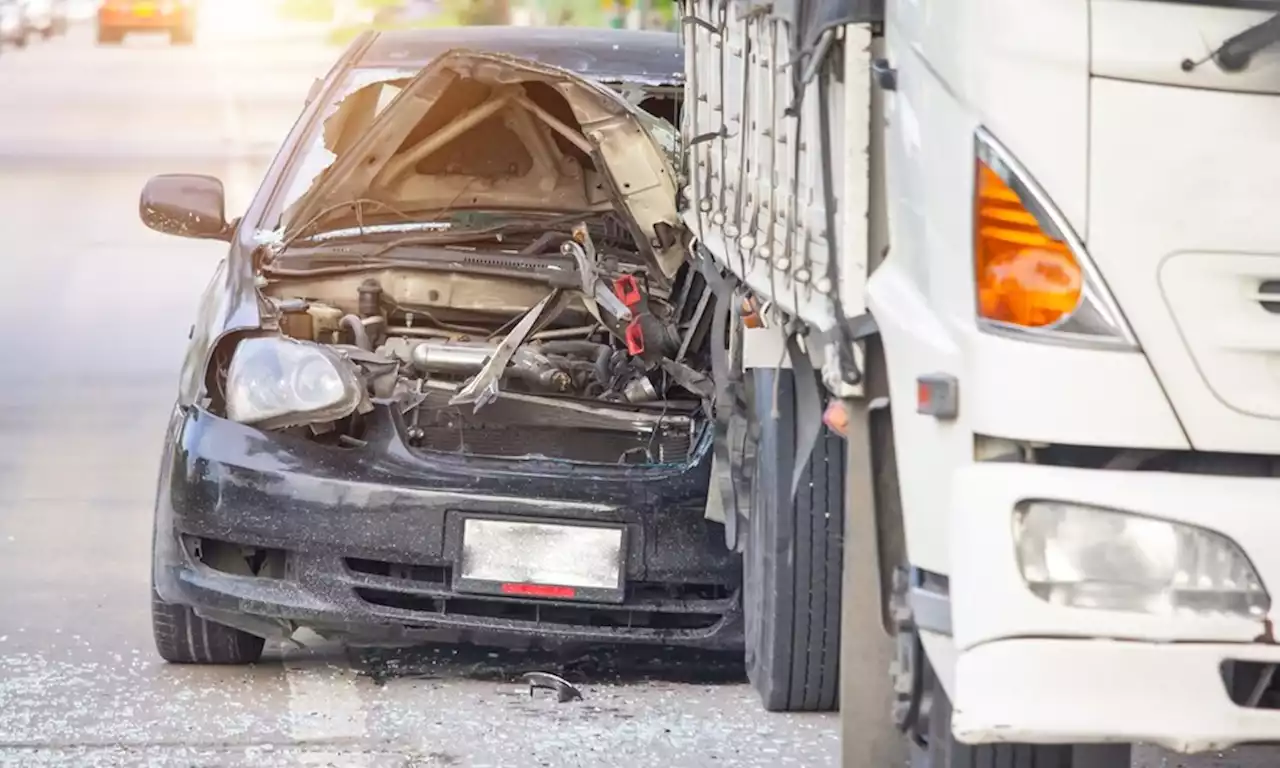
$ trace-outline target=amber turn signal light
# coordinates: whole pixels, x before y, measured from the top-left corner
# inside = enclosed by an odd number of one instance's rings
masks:
[[[764,323],[760,313],[760,308],[757,302],[751,297],[744,297],[740,306],[740,313],[743,323],[746,328],[759,328],[764,327]]]
[[[832,432],[843,438],[847,438],[849,422],[849,413],[845,404],[838,400],[833,400],[826,408],[823,415],[823,422]]]
[[[979,317],[991,321],[1032,328],[1052,326],[1068,317],[1080,305],[1083,277],[1081,267],[1068,245],[1045,229],[1011,186],[990,166],[978,159],[976,184],[974,265]]]

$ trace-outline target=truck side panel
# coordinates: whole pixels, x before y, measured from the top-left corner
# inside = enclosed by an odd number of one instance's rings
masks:
[[[862,314],[867,252],[870,28],[853,24],[832,31],[827,43],[844,53],[797,88],[797,68],[792,64],[794,26],[746,4],[727,0],[685,0],[687,108],[683,135],[694,143],[689,156],[686,223],[716,260],[766,301],[817,330],[828,331],[837,323],[836,296],[847,318]],[[837,269],[829,269],[831,253],[823,166],[830,167],[834,211]],[[827,133],[821,123],[819,88],[828,96]],[[799,103],[796,116],[786,112]],[[824,132],[831,145],[824,151]]]

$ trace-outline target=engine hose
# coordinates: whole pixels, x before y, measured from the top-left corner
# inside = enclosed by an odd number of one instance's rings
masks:
[[[608,345],[584,341],[546,341],[535,347],[544,354],[577,354],[595,357],[595,370],[600,382],[607,387],[612,376],[611,358],[613,353],[613,348]]]
[[[372,344],[368,333],[361,319],[354,314],[348,314],[341,317],[340,326],[349,330],[353,337],[356,345],[362,349],[368,351],[372,351]]]

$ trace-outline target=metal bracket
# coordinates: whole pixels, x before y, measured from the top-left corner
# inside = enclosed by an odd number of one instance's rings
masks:
[[[880,58],[874,60],[871,64],[871,71],[875,81],[883,90],[890,91],[896,91],[898,81],[896,69],[891,67],[889,63],[886,59]]]
[[[725,139],[729,137],[729,133],[726,126],[722,126],[718,131],[710,132],[697,135],[692,138],[687,142],[687,146],[691,147],[717,139]]]
[[[708,21],[696,16],[687,15],[682,17],[682,23],[686,25],[692,25],[700,27],[715,35],[723,35],[723,30],[713,25]]]

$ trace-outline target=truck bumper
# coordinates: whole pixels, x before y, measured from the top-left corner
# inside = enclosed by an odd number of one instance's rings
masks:
[[[1157,472],[1137,472],[1010,464],[978,464],[958,470],[951,519],[950,545],[952,626],[956,658],[954,680],[944,681],[954,707],[953,732],[963,742],[1089,743],[1142,741],[1189,753],[1248,743],[1280,741],[1280,710],[1242,707],[1233,702],[1223,670],[1225,661],[1280,664],[1280,650],[1271,631],[1277,618],[1275,590],[1280,583],[1280,513],[1280,479]],[[1238,544],[1272,595],[1270,615],[1259,617],[1189,614],[1160,615],[1055,605],[1037,597],[1024,585],[1016,559],[1012,526],[1014,506],[1025,499],[1049,499],[1105,507],[1188,524],[1218,532]]]
[[[1228,696],[1221,671],[1223,661],[1249,661],[1280,664],[1280,647],[1230,644],[1165,644],[1089,639],[1010,639],[985,644],[959,654],[955,681],[962,702],[953,710],[953,733],[965,743],[1017,742],[1051,743],[1145,742],[1183,753],[1225,749],[1239,744],[1274,742],[1280,739],[1280,710],[1249,709],[1234,704]]]

